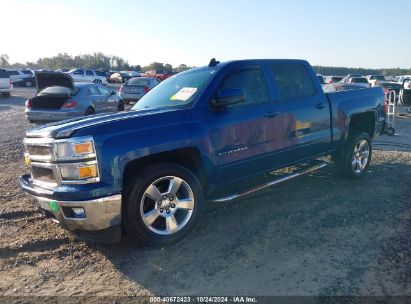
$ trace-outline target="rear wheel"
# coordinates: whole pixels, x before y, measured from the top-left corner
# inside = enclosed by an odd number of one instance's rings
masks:
[[[161,245],[169,244],[177,241],[183,238],[193,227],[200,215],[202,210],[202,188],[200,183],[196,177],[191,171],[184,167],[173,163],[163,163],[147,166],[140,170],[133,181],[127,186],[129,190],[125,196],[126,224],[126,228],[130,236],[135,239],[146,244]]]
[[[24,82],[24,85],[27,87],[32,87],[33,85],[32,81],[28,80]]]
[[[95,114],[95,112],[94,108],[90,107],[86,110],[85,116],[86,114],[86,116],[93,115]]]
[[[98,84],[102,84],[102,81],[98,79],[97,79],[93,81],[93,83]]]
[[[3,97],[7,98],[11,96],[11,93],[10,92],[6,92],[2,94],[5,96]]]
[[[372,154],[372,148],[368,133],[356,133],[348,138],[346,145],[343,150],[339,154],[334,156],[335,161],[339,172],[344,176],[350,178],[359,178],[363,176],[366,172],[369,166],[371,160]]]

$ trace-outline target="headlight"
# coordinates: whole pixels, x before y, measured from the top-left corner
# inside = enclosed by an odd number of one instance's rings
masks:
[[[88,181],[86,182],[95,181],[99,181],[98,167],[96,161],[89,161],[91,162],[75,163],[59,164],[61,174],[62,182],[65,183],[69,183],[71,182],[76,183],[79,181]]]
[[[60,140],[55,142],[55,148],[54,148],[56,160],[69,160],[88,159],[96,157],[95,149],[93,139],[90,137],[85,137],[81,138],[75,138],[68,140]]]

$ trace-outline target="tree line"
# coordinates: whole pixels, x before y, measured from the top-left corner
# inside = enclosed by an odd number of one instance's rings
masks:
[[[109,56],[99,52],[95,53],[72,56],[66,53],[60,53],[55,56],[40,58],[37,61],[21,63],[17,63],[9,64],[9,56],[5,54],[0,55],[0,67],[5,68],[27,68],[36,70],[41,69],[55,70],[60,69],[87,68],[97,70],[134,71],[163,70],[169,72],[180,72],[192,68],[185,64],[181,64],[175,67],[167,63],[154,62],[147,66],[134,65],[130,65],[127,60],[117,56]]]
[[[55,56],[40,58],[34,62],[16,63],[10,64],[8,54],[0,55],[0,67],[7,68],[12,68],[47,69],[54,70],[58,69],[87,68],[98,70],[113,70],[118,71],[125,70],[134,71],[163,70],[169,72],[180,72],[192,68],[183,63],[174,67],[170,64],[166,63],[154,62],[147,66],[134,65],[130,65],[127,60],[117,56],[109,56],[97,51],[96,53],[72,56],[66,53],[60,53]],[[356,68],[340,67],[312,66],[317,73],[324,75],[339,75],[343,76],[349,74],[359,74],[363,75],[376,74],[380,74],[393,76],[404,75],[411,75],[411,69],[392,68],[386,69],[374,69]]]

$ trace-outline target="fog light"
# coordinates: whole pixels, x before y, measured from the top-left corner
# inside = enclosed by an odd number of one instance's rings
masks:
[[[74,216],[72,217],[77,218],[84,218],[86,217],[84,209],[80,207],[73,207],[75,208],[71,208]]]

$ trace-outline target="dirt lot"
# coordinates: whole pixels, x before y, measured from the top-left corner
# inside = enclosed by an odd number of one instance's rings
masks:
[[[24,118],[24,100],[32,91],[16,89],[12,98],[0,100],[0,295],[74,295],[89,298],[94,296],[139,295],[390,295],[411,295],[411,118],[404,117],[398,121],[399,136],[379,138],[371,167],[366,178],[359,181],[346,180],[335,175],[333,164],[317,172],[282,184],[238,203],[210,207],[188,238],[169,248],[143,248],[127,239],[116,245],[94,245],[74,240],[56,224],[42,217],[18,187],[17,179],[24,172],[22,140],[25,130],[31,127]]]

